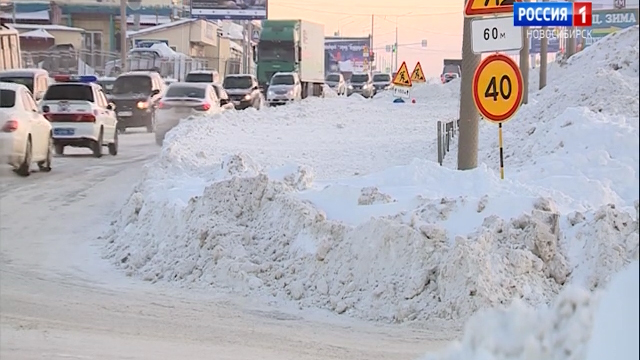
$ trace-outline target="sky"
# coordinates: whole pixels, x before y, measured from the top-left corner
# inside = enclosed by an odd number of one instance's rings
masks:
[[[398,0],[394,1],[372,0],[306,0],[302,1],[286,0],[269,0],[269,19],[302,19],[325,24],[325,35],[333,36],[336,31],[342,36],[368,36],[371,32],[372,14],[373,16],[373,37],[377,60],[381,70],[391,64],[391,54],[385,52],[385,46],[395,43],[396,20],[398,31],[398,63],[406,62],[410,72],[419,60],[426,76],[439,76],[442,70],[442,58],[461,58],[464,0]],[[614,0],[591,0],[595,8],[611,8]],[[627,7],[638,7],[638,0],[627,0]],[[427,40],[427,48],[421,48],[421,40]]]
[[[373,14],[373,32],[374,46],[379,66],[391,63],[391,53],[385,53],[385,46],[395,43],[396,18],[398,31],[398,62],[406,61],[410,72],[419,60],[426,76],[439,76],[442,70],[442,58],[461,58],[464,0],[449,1],[421,0],[405,0],[397,1],[402,6],[396,6],[394,1],[370,0],[307,0],[303,1],[285,0],[269,0],[269,19],[300,19],[325,24],[325,35],[332,37],[336,31],[342,36],[368,36],[371,32],[372,18]],[[421,48],[421,40],[427,40],[427,48]]]

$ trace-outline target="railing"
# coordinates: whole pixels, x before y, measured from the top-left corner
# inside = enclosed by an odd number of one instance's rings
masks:
[[[458,131],[459,127],[459,120],[451,120],[445,122],[441,121],[437,121],[437,138],[438,162],[441,166],[446,155],[450,150],[451,140],[455,137]]]
[[[119,54],[114,52],[92,51],[84,49],[74,50],[57,50],[35,51],[22,51],[23,64],[27,67],[33,67],[42,68],[48,71],[52,74],[81,74],[79,75],[92,74],[105,75],[105,66],[109,63],[119,58]]]

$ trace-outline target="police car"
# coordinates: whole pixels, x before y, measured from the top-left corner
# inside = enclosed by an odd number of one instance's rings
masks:
[[[88,148],[93,152],[94,157],[101,157],[104,145],[108,147],[109,154],[114,155],[118,154],[118,135],[116,130],[117,120],[113,105],[108,102],[101,86],[96,83],[98,79],[94,76],[83,76],[59,75],[54,77],[55,83],[48,88],[40,103],[40,109],[45,118],[49,120],[52,126],[53,140],[56,154],[63,155],[65,146]]]

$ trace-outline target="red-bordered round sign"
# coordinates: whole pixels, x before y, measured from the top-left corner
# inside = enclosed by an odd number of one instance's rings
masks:
[[[502,54],[495,54],[489,56],[482,61],[474,73],[472,89],[474,102],[480,113],[487,121],[494,123],[504,123],[514,116],[521,104],[523,97],[523,80],[522,75],[518,66],[510,57]]]

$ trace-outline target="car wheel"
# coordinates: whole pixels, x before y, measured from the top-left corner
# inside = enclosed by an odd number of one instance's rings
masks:
[[[114,138],[112,143],[108,144],[108,151],[110,155],[115,156],[118,154],[118,134],[117,130],[114,134]]]
[[[48,148],[46,160],[38,162],[37,164],[39,168],[39,171],[44,172],[50,172],[52,169],[53,149],[53,140],[50,135],[48,142]]]
[[[63,155],[64,153],[64,148],[66,147],[60,144],[55,144],[55,154],[58,155]]]
[[[99,135],[97,140],[93,142],[91,146],[92,148],[93,156],[97,158],[101,158],[102,157],[103,137],[103,128],[101,128],[100,131]]]
[[[16,174],[21,175],[19,176],[25,177],[30,175],[30,166],[32,158],[32,144],[30,136],[27,140],[25,151],[25,156],[22,163],[21,163],[19,167],[15,169]]]

